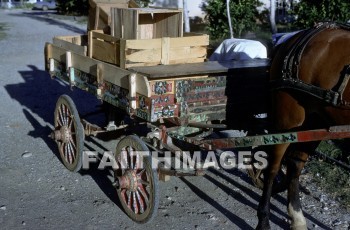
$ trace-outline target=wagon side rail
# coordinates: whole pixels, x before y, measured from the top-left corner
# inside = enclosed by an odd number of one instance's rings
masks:
[[[151,91],[147,78],[138,74],[98,60],[89,57],[75,52],[51,43],[46,43],[45,48],[45,69],[49,72],[52,77],[57,77],[70,84],[71,87],[75,86],[76,87],[89,92],[106,101],[116,106],[121,106],[117,100],[117,96],[111,93],[113,86],[117,86],[124,89],[128,92],[127,99],[130,103],[130,108],[135,110],[136,106],[135,102],[136,92],[143,95],[149,96]]]

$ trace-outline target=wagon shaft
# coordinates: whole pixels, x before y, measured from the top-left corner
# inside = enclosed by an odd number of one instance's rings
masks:
[[[209,150],[230,148],[247,147],[268,145],[272,145],[288,143],[304,142],[308,142],[326,140],[335,139],[350,138],[350,125],[345,125],[343,126],[333,126],[328,129],[323,129],[303,131],[286,133],[275,134],[271,134],[252,136],[233,138],[212,139],[204,140],[200,140],[189,137],[184,138],[186,141],[197,145],[205,149]]]

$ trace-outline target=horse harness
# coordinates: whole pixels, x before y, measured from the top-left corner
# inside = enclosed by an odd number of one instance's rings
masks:
[[[276,90],[290,89],[299,91],[310,95],[336,107],[346,108],[350,109],[350,102],[343,100],[343,93],[347,85],[350,78],[350,65],[346,66],[344,71],[337,86],[330,90],[325,89],[311,84],[306,83],[299,79],[299,68],[298,68],[303,52],[309,41],[319,33],[324,30],[329,29],[335,29],[339,28],[343,29],[350,30],[350,26],[342,24],[331,22],[323,22],[316,25],[315,27],[301,32],[303,36],[299,36],[295,44],[286,56],[283,63],[282,74],[282,78],[275,80],[271,82],[271,89]]]

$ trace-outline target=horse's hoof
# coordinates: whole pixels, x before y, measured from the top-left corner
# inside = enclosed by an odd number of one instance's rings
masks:
[[[301,225],[291,225],[290,228],[292,230],[307,230],[307,225],[303,224]]]

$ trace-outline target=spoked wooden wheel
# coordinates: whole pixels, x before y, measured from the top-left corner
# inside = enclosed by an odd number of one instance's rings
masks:
[[[80,121],[79,115],[75,105],[73,101],[70,97],[66,95],[61,95],[57,102],[54,115],[54,122],[55,130],[51,135],[56,142],[58,146],[59,151],[62,161],[66,168],[71,171],[75,172],[79,171],[82,165],[82,154],[84,142],[84,130],[82,125]]]
[[[114,170],[114,175],[117,189],[117,193],[124,210],[129,217],[134,221],[140,223],[145,223],[150,221],[156,214],[158,208],[159,198],[158,179],[157,170],[152,168],[152,161],[150,155],[143,155],[140,151],[148,151],[148,149],[144,142],[138,137],[134,135],[131,135],[124,138],[118,143],[115,156],[118,168]]]

